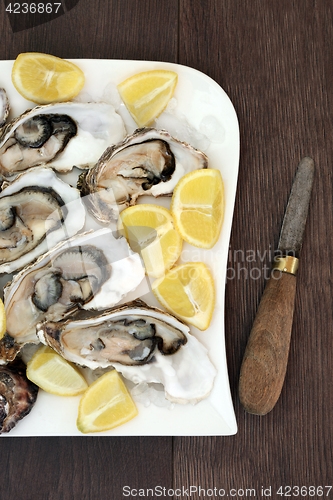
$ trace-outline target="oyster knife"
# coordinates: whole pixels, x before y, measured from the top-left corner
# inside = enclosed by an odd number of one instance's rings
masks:
[[[306,157],[301,160],[296,173],[282,226],[278,248],[279,257],[275,259],[271,275],[267,283],[250,333],[241,368],[239,383],[239,398],[246,411],[260,415],[264,415],[273,409],[280,395],[284,382],[287,366],[295,302],[296,282],[296,275],[309,206],[314,174],[314,162],[310,157]]]

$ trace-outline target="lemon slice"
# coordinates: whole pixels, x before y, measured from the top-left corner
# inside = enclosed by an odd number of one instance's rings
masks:
[[[3,338],[4,335],[6,331],[6,317],[4,305],[1,299],[0,300],[0,339]]]
[[[164,275],[165,271],[171,268],[180,256],[182,247],[182,240],[175,228],[174,222],[171,213],[168,209],[159,206],[147,204],[140,204],[126,209],[122,212],[118,221],[118,231],[125,236],[131,246],[132,250],[140,254],[144,262],[147,274],[153,277],[159,277]]]
[[[220,233],[224,215],[224,187],[220,171],[213,169],[202,169],[188,173],[179,181],[174,190],[171,205],[171,210],[177,230],[184,240],[197,247],[206,248],[212,248],[217,241]]]
[[[160,115],[167,105],[173,94],[177,83],[178,75],[174,71],[160,70],[151,71],[139,73],[129,78],[118,85],[118,90],[123,101],[136,123],[141,127],[148,126]]]
[[[178,266],[167,272],[165,276],[154,281],[152,288],[154,294],[160,303],[170,312],[186,322],[196,327],[201,330],[207,329],[210,323],[215,303],[215,291],[213,279],[205,264],[199,262],[194,263],[189,263]]]
[[[79,406],[79,410],[77,422],[77,427],[82,433],[97,432],[111,429],[124,423],[135,417],[138,413],[137,409],[124,383],[116,370],[108,372],[95,381],[85,392],[82,397]]]
[[[74,64],[57,57],[51,55],[39,53],[22,53],[17,58],[14,63],[12,71],[12,82],[19,93],[24,97],[29,100],[39,104],[45,104],[57,101],[57,102],[66,101],[76,96],[83,87],[85,80],[84,73]]]
[[[51,348],[47,346],[42,346],[35,354],[27,364],[27,378],[33,382],[45,391],[60,396],[75,396],[84,392],[88,386],[85,380],[74,365],[68,362],[58,354]]]

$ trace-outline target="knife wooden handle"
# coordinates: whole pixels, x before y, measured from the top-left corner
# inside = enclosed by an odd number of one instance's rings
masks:
[[[264,415],[272,410],[280,395],[285,377],[289,351],[295,301],[296,283],[295,275],[279,271],[275,269],[266,285],[249,338],[241,367],[239,385],[239,398],[246,411],[260,415]]]

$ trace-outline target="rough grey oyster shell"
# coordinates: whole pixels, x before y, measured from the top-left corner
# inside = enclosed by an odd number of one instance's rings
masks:
[[[19,420],[28,415],[35,404],[38,392],[38,388],[34,383],[27,379],[25,367],[22,363],[15,363],[14,365],[2,366],[0,368],[0,433],[8,432],[16,425]]]
[[[1,127],[5,124],[9,114],[10,108],[9,101],[5,89],[1,88],[0,89],[0,127]]]

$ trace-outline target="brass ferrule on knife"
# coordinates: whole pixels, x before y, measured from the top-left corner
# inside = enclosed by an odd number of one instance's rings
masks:
[[[284,257],[276,257],[274,260],[272,272],[274,272],[274,270],[279,270],[283,272],[291,274],[296,275],[297,270],[299,265],[299,259],[295,257],[291,256],[286,256]]]

